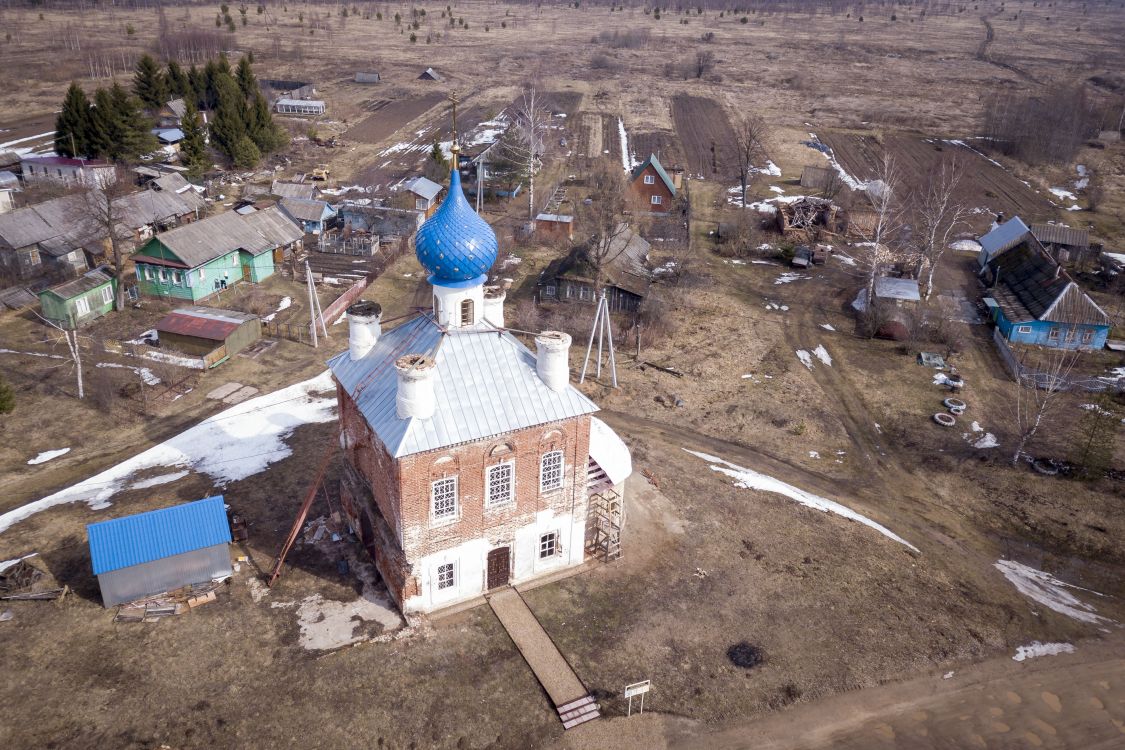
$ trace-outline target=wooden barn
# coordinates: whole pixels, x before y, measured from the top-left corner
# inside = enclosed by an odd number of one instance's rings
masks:
[[[261,323],[258,317],[248,313],[203,307],[189,307],[173,311],[158,322],[156,327],[161,345],[188,354],[202,357],[208,367],[214,367],[261,338]]]
[[[637,312],[647,294],[653,275],[648,265],[649,243],[630,229],[613,239],[603,273],[603,282],[609,307],[612,312]],[[540,302],[595,304],[595,290],[596,269],[590,260],[585,247],[577,247],[566,256],[555,260],[543,271],[538,282]]]

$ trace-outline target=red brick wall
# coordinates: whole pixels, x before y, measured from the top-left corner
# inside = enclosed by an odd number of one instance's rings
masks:
[[[667,187],[654,167],[649,165],[640,173],[632,183],[631,188],[638,196],[647,209],[654,212],[667,212],[671,210],[674,197],[672,193]],[[653,205],[650,198],[654,195],[662,196],[662,203],[658,205]],[[655,181],[650,185],[644,182],[646,175],[651,175]]]

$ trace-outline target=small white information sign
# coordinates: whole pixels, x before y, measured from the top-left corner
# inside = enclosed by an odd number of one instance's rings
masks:
[[[645,680],[643,681],[626,685],[624,691],[624,695],[628,700],[628,709],[627,716],[631,716],[632,701],[635,696],[640,696],[639,714],[643,714],[644,704],[644,697],[651,687],[651,680]]]

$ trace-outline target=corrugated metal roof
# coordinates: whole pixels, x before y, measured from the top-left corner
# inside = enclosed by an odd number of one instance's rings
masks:
[[[1056,224],[1032,224],[1031,229],[1032,234],[1042,243],[1056,244],[1074,247],[1089,247],[1089,230],[1074,228]]]
[[[0,214],[0,238],[10,249],[18,249],[59,235],[59,231],[52,227],[30,207],[26,207]]]
[[[229,525],[224,506],[224,500],[221,495],[176,506],[88,525],[87,530],[94,574],[99,575],[112,571],[231,541]]]
[[[886,299],[896,299],[910,301],[920,301],[919,284],[917,280],[903,278],[883,277],[878,277],[875,282],[875,297]]]
[[[276,104],[280,106],[306,106],[320,108],[325,108],[325,102],[321,100],[294,99],[290,98],[281,98],[277,100]]]
[[[443,190],[443,186],[423,176],[419,176],[404,185],[405,189],[428,200],[432,200]]]
[[[170,250],[189,267],[196,267],[236,250],[244,250],[254,255],[270,250],[282,243],[268,239],[252,219],[262,213],[243,216],[233,212],[226,212],[197,221],[157,235],[156,239]],[[146,262],[143,254],[139,261]]]
[[[278,181],[274,180],[271,185],[270,193],[280,197],[293,198],[314,199],[316,195],[316,186],[312,183],[298,183]]]
[[[158,332],[190,336],[216,341],[223,341],[240,326],[247,321],[253,320],[256,316],[250,314],[204,307],[190,307],[172,311],[155,325]]]
[[[986,258],[990,260],[999,253],[1020,243],[1030,231],[1029,227],[1018,217],[1014,217],[1007,222],[996,227],[981,237],[979,241],[986,253]]]
[[[95,289],[111,281],[112,277],[100,269],[87,272],[76,279],[57,285],[46,290],[42,293],[51,293],[63,299],[70,299]]]
[[[574,216],[543,213],[536,215],[536,221],[552,222],[559,223],[572,223]]]
[[[279,202],[281,209],[293,219],[301,221],[320,221],[334,213],[327,202],[317,200],[298,198],[282,198]]]
[[[284,246],[301,240],[304,235],[303,229],[287,216],[276,206],[270,206],[243,217],[243,221],[275,246]]]
[[[535,356],[516,337],[484,323],[444,334],[428,313],[383,334],[371,352],[359,361],[351,361],[347,350],[331,359],[328,364],[337,380],[350,392],[369,425],[392,456],[399,457],[486,438],[537,425],[595,412],[599,408],[571,385],[562,394],[549,389],[537,376]],[[441,346],[436,349],[435,383],[436,411],[431,419],[399,419],[396,406],[397,374],[393,361],[406,353],[432,353],[440,340]]]

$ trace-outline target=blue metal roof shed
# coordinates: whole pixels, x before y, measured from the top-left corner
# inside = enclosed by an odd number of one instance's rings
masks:
[[[232,571],[228,547],[231,537],[223,496],[216,496],[185,504],[88,525],[87,530],[94,574],[98,577],[104,603],[107,607],[188,585],[230,575]]]

